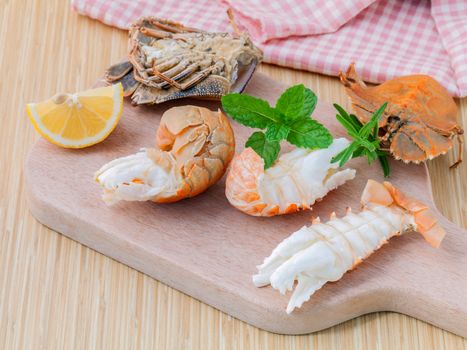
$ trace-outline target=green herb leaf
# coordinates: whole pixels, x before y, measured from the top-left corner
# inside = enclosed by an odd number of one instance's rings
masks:
[[[315,120],[311,119],[299,119],[290,125],[290,131],[287,137],[287,141],[296,146],[306,148],[326,148],[331,144],[333,140],[332,136],[326,128],[321,124]]]
[[[361,138],[359,139],[358,140],[359,144],[366,149],[367,149],[371,152],[375,152],[378,147],[377,145],[376,145],[372,142],[366,139]]]
[[[357,138],[359,137],[358,132],[359,128],[354,125],[349,119],[347,119],[341,115],[337,114],[336,116],[337,120],[342,124],[347,131],[349,135],[353,137],[353,138]]]
[[[346,119],[350,119],[350,117],[346,110],[345,109],[339,105],[335,103],[333,105],[341,116]]]
[[[349,116],[349,120],[350,120],[357,130],[360,130],[363,125],[360,121],[354,114],[350,114]]]
[[[280,143],[277,141],[269,141],[263,132],[254,132],[249,138],[245,144],[245,147],[251,147],[264,161],[264,168],[266,169],[270,167],[274,163],[277,158],[280,151]]]
[[[365,124],[363,126],[360,130],[359,133],[360,138],[364,139],[368,139],[369,136],[375,126],[375,124],[373,118]]]
[[[291,87],[284,91],[277,101],[275,109],[284,115],[286,123],[298,119],[308,118],[316,107],[317,99],[316,95],[302,84]]]
[[[331,159],[331,163],[334,163],[339,161],[339,166],[343,166],[352,156],[354,152],[358,147],[358,143],[354,142],[353,142],[336,156]]]
[[[316,107],[317,97],[312,91],[301,84],[288,88],[279,98],[274,109],[267,103],[269,102],[247,95],[234,93],[223,96],[221,100],[223,109],[236,121],[246,126],[266,130],[266,132],[254,132],[247,142],[265,161],[265,168],[271,166],[277,158],[280,150],[280,141],[285,140],[299,147],[310,148],[327,148],[332,142],[332,137],[328,130],[321,124],[309,117]]]
[[[267,139],[270,141],[280,141],[287,138],[288,134],[290,131],[290,127],[284,124],[272,124],[270,125],[269,125],[265,134]]]
[[[355,151],[358,147],[358,143],[354,142],[353,142],[346,148],[340,152],[335,156],[331,159],[331,163],[334,163],[339,162],[339,166],[341,166],[345,164],[351,158]]]
[[[356,158],[360,157],[364,155],[364,151],[365,149],[361,147],[360,147],[354,151],[352,155],[352,158]]]
[[[379,117],[376,121],[376,122],[373,128],[373,134],[372,136],[373,138],[377,143],[379,147],[378,132],[379,134]]]
[[[373,129],[374,128],[378,126],[378,123],[379,119],[387,106],[387,103],[384,103],[373,115],[369,121],[360,129],[359,135],[363,138],[368,138],[368,137]]]
[[[255,128],[263,129],[267,127],[271,124],[280,122],[281,116],[275,109],[271,107],[267,101],[252,96],[235,93],[223,95],[221,100],[223,109],[236,121],[243,125]]]
[[[379,154],[378,159],[383,169],[384,177],[389,177],[390,171],[389,163],[387,155],[380,155]]]
[[[344,154],[341,159],[339,165],[341,167],[349,160],[351,159],[354,151],[358,148],[358,143],[356,142],[354,142],[344,150]]]
[[[351,114],[349,115],[343,108],[336,104],[334,106],[338,112],[336,118],[347,131],[349,135],[353,138],[353,142],[345,149],[332,159],[332,162],[339,162],[339,166],[343,166],[349,159],[365,156],[370,164],[375,160],[379,159],[385,177],[389,176],[389,163],[387,157],[387,153],[380,149],[380,142],[378,138],[379,126],[379,119],[383,113],[388,103],[385,103],[377,110],[366,124],[362,124],[355,115]]]
[[[346,152],[347,149],[344,149],[331,159],[331,163],[335,163],[340,161],[344,156]]]
[[[365,153],[367,157],[368,163],[370,165],[372,164],[374,160],[376,160],[378,156],[376,152],[365,149],[364,152]]]
[[[305,96],[304,105],[300,114],[300,118],[309,118],[315,109],[317,104],[318,99],[317,97],[311,89],[307,88],[305,88],[304,93]]]

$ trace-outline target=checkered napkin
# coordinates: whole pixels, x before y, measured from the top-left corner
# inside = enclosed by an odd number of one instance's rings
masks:
[[[185,25],[211,31],[232,31],[226,13],[228,7],[232,7],[237,22],[252,35],[255,42],[263,49],[265,62],[337,76],[340,70],[345,70],[351,62],[355,61],[357,70],[367,82],[380,82],[402,75],[418,73],[431,75],[439,81],[455,96],[467,96],[467,0],[360,0],[177,0],[72,0],[73,8],[78,12],[113,26],[126,29],[130,23],[142,16],[156,16],[181,22]]]

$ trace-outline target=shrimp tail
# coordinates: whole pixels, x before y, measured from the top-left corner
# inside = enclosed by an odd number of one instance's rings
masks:
[[[145,201],[149,200],[159,203],[168,203],[195,196],[203,192],[218,181],[224,174],[234,154],[235,146],[234,134],[227,116],[220,111],[213,111],[200,107],[187,105],[168,109],[162,116],[156,136],[156,148],[144,149],[138,153],[111,161],[95,173],[95,180],[103,187],[104,193],[103,199],[106,203],[112,204],[121,200],[132,201]]]
[[[270,168],[264,171],[264,161],[253,149],[247,148],[241,153],[234,157],[226,182],[226,197],[233,206],[247,214],[255,216],[271,216],[292,213],[301,210],[311,209],[312,205],[333,190],[355,177],[355,169],[341,169],[338,164],[332,162],[332,158],[348,146],[349,141],[343,137],[335,140],[328,148],[313,150],[298,148],[288,153],[283,154]]]
[[[434,247],[438,247],[446,233],[438,223],[435,216],[424,203],[408,196],[388,182],[382,184],[375,181],[369,180],[361,196],[361,201],[363,208],[360,213],[354,214],[350,209],[341,219],[332,213],[328,222],[314,220],[311,226],[304,226],[279,244],[258,268],[258,274],[253,277],[253,283],[259,287],[269,284],[280,292],[284,293],[294,289],[287,307],[288,314],[305,302],[320,288],[327,282],[339,280],[345,272],[353,269],[367,257],[386,243],[392,237],[416,230]]]
[[[226,188],[226,196],[232,205],[245,212],[251,215],[261,215],[267,205],[260,200],[260,196],[257,190],[257,181],[264,173],[264,160],[251,148],[247,148],[239,154],[235,155],[231,165],[227,179]],[[274,210],[274,208],[269,208],[269,211]]]
[[[444,229],[439,224],[436,215],[423,203],[418,200],[408,196],[388,182],[382,184],[370,179],[367,184],[362,194],[361,200],[362,206],[367,206],[371,203],[379,205],[389,206],[394,204],[402,208],[413,215],[415,225],[414,230],[422,235],[429,244],[436,248],[439,247],[446,233]]]

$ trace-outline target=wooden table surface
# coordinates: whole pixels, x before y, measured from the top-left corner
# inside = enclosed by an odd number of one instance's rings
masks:
[[[0,105],[1,110],[0,151],[0,349],[88,349],[92,348],[113,349],[274,349],[329,349],[403,349],[467,349],[467,340],[410,317],[394,313],[384,312],[367,315],[314,334],[302,336],[285,336],[268,333],[237,320],[42,226],[29,213],[25,199],[22,169],[25,156],[37,137],[26,116],[25,107],[26,102],[43,100],[60,91],[76,91],[90,87],[109,65],[126,55],[127,33],[70,12],[68,0],[0,0]],[[429,163],[437,205],[446,216],[459,225],[467,227],[467,161],[454,171],[447,169],[453,158],[451,154]],[[315,91],[320,99],[349,106],[346,97],[336,78],[266,65],[262,65],[259,70],[286,84],[302,82]],[[458,101],[463,119],[463,128],[467,129],[467,98]]]

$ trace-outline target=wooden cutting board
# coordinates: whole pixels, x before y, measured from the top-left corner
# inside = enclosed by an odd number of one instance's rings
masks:
[[[284,296],[270,287],[255,288],[251,280],[256,268],[278,243],[305,224],[310,224],[311,212],[271,218],[259,218],[247,216],[230,206],[225,197],[223,180],[198,197],[172,204],[136,203],[122,203],[108,208],[101,199],[101,189],[93,180],[93,173],[108,161],[153,145],[161,114],[176,103],[147,107],[133,107],[126,100],[120,124],[109,138],[96,146],[80,150],[61,149],[40,138],[31,150],[24,167],[30,211],[41,223],[81,243],[134,268],[254,326],[277,333],[298,334],[313,332],[370,312],[389,310],[407,314],[467,337],[467,232],[448,221],[434,207],[426,165],[406,165],[392,160],[391,181],[402,190],[430,205],[435,211],[448,233],[440,249],[431,248],[417,232],[396,237],[338,282],[327,284],[299,309],[289,316],[285,312],[289,295]],[[330,194],[313,208],[313,215],[325,218],[334,210],[341,216],[349,205],[358,211],[360,195],[368,178],[383,180],[378,163],[368,167],[365,159],[355,159],[349,165],[357,169],[357,178]],[[255,74],[245,92],[267,99],[273,104],[285,87],[261,74]],[[313,116],[322,122],[337,136],[344,136],[344,131],[336,121],[333,107],[320,102]],[[234,123],[238,152],[242,147],[251,130]],[[219,103],[202,101],[183,101],[216,109]]]

